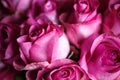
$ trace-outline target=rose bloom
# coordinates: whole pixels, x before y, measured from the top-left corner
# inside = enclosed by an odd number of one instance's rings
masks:
[[[62,27],[58,25],[56,25],[52,23],[48,23],[46,24],[43,22],[41,22],[45,20],[38,19],[36,22],[33,21],[31,19],[27,21],[30,21],[30,23],[26,25],[27,24],[22,25],[24,26],[22,30],[22,27],[21,30],[23,35],[21,35],[17,40],[19,44],[20,56],[21,60],[20,61],[16,61],[14,64],[15,68],[19,70],[28,69],[26,70],[30,69],[30,70],[35,68],[33,67],[42,67],[46,66],[53,61],[58,59],[62,59],[67,57],[69,53],[69,43],[67,38]],[[32,22],[31,24],[31,20]]]
[[[52,0],[33,0],[31,5],[32,5],[30,9],[29,10],[28,16],[34,18],[35,18],[42,15],[43,16],[47,17],[50,21],[54,23],[58,23],[57,14],[57,8],[56,3]]]
[[[115,35],[119,35],[120,33],[119,28],[120,30],[120,18],[119,20],[120,16],[120,0],[110,0],[108,8],[104,14],[103,19],[103,32],[110,32],[110,31],[114,33]],[[111,21],[111,19],[112,19],[112,20]]]
[[[26,76],[28,80],[89,80],[88,76],[87,75],[83,69],[82,71],[82,68],[75,62],[71,60],[67,59],[63,59],[61,60],[57,60],[51,63],[50,65],[43,69],[42,70],[30,71],[27,72]]]
[[[19,27],[14,25],[2,23],[0,23],[0,60],[8,61],[6,62],[9,63],[12,65],[12,61],[13,62],[15,58],[19,53],[18,45],[16,40],[19,36]]]
[[[96,38],[96,36],[95,35],[90,37],[89,39],[84,42],[81,48],[82,52],[81,50],[81,60],[80,58],[79,62],[82,68],[84,68],[84,70],[88,73],[89,77],[91,77],[92,80],[117,80],[116,78],[120,79],[119,78],[120,72],[120,44],[119,46],[120,42],[120,38],[116,36],[109,34],[103,34],[101,35]]]
[[[97,9],[99,5],[99,2],[96,0],[92,1],[94,0],[79,0],[74,4],[73,9],[74,10],[68,13],[65,13],[61,14],[60,19],[61,23],[65,26],[67,35],[71,43],[78,47],[79,47],[79,44],[81,44],[82,40],[88,37],[94,33],[98,33],[100,29],[101,21],[101,14],[99,13],[97,13]]]

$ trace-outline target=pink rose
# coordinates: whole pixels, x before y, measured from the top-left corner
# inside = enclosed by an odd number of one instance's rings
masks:
[[[120,18],[119,20],[120,16],[120,1],[118,0],[110,0],[108,9],[107,10],[104,14],[103,19],[103,32],[112,32],[116,35],[119,35],[120,33],[119,28],[120,30]],[[112,20],[111,21],[111,19],[112,19]]]
[[[87,40],[83,44],[81,48],[82,52],[81,50],[81,58],[79,62],[81,66],[87,73],[92,80],[115,80],[115,78],[117,78],[120,73],[120,44],[119,46],[120,42],[120,38],[116,36],[107,34],[103,34],[101,35],[96,38],[96,36],[92,37],[91,37]]]
[[[36,20],[38,21],[34,23],[34,22],[28,25],[29,26],[24,25],[25,28],[22,28],[25,30],[26,28],[26,33],[17,39],[17,40],[19,44],[20,52],[21,62],[23,61],[24,65],[23,67],[19,66],[23,64],[21,64],[19,65],[20,60],[19,62],[15,62],[14,65],[16,68],[16,69],[20,70],[27,69],[31,69],[31,65],[37,65],[41,67],[41,65],[43,65],[42,67],[46,66],[47,65],[53,61],[59,59],[61,59],[66,58],[69,52],[69,43],[67,38],[61,26],[50,23],[46,24],[41,24],[43,23],[40,18],[39,20]],[[32,22],[31,19],[30,21]],[[24,33],[23,31],[22,33]],[[45,65],[44,63],[45,61]],[[34,67],[33,68],[34,70]]]
[[[19,27],[17,26],[8,24],[0,23],[0,60],[2,60],[6,61],[11,64],[12,64],[12,63],[14,59],[19,53],[18,45],[16,40],[19,35]]]
[[[101,14],[99,13],[97,13],[97,9],[99,5],[99,2],[96,0],[92,1],[94,0],[78,0],[78,2],[73,5],[74,9],[72,13],[64,13],[60,16],[60,20],[65,27],[67,32],[67,35],[72,44],[73,44],[78,47],[79,47],[79,44],[81,44],[82,40],[88,37],[94,33],[98,33],[100,29],[101,19]]]
[[[29,17],[36,18],[42,15],[43,16],[47,17],[50,21],[54,23],[58,23],[57,14],[57,10],[56,12],[57,7],[55,2],[51,0],[33,0],[31,9],[29,11],[28,17],[29,15]]]
[[[89,80],[88,76],[87,75],[83,69],[75,62],[71,60],[67,59],[63,59],[61,60],[57,60],[51,63],[49,66],[42,70],[34,71],[28,71],[26,75],[27,79],[30,80]]]

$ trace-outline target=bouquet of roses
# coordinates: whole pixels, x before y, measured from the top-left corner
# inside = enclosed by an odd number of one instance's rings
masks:
[[[120,80],[120,0],[63,0],[0,0],[0,80]]]

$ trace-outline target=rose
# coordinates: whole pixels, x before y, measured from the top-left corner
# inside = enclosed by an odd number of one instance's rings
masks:
[[[109,8],[107,10],[104,14],[103,19],[103,32],[109,32],[107,33],[111,32],[115,34],[115,35],[119,35],[120,33],[119,28],[120,30],[119,25],[120,27],[120,18],[119,20],[120,16],[120,1],[118,0],[110,0],[109,4]],[[111,21],[111,19],[112,19],[112,20]]]
[[[42,15],[43,16],[47,17],[48,19],[54,23],[58,23],[57,14],[56,7],[57,9],[56,3],[52,0],[33,0],[31,9],[29,11],[29,15],[28,13],[29,17],[36,18]]]
[[[81,44],[82,40],[88,37],[94,33],[98,33],[100,29],[101,20],[101,16],[100,13],[97,13],[97,10],[99,2],[95,1],[97,0],[92,1],[94,0],[77,0],[79,1],[75,4],[74,5],[74,9],[72,13],[70,14],[71,13],[66,14],[68,13],[64,13],[60,16],[60,20],[65,27],[67,32],[67,35],[72,44],[73,44],[78,47],[79,47],[79,44]]]
[[[0,23],[0,60],[2,60],[6,61],[12,65],[12,61],[13,62],[15,58],[19,53],[18,45],[16,40],[19,35],[19,27],[17,26],[8,24]]]
[[[40,68],[42,64],[42,67],[44,67],[50,63],[55,60],[60,59],[66,58],[69,52],[69,43],[67,39],[66,35],[65,35],[63,30],[62,27],[59,26],[51,23],[44,24],[44,21],[40,19],[37,20],[37,22],[33,21],[31,21],[32,19],[28,20],[30,21],[33,22],[27,26],[24,25],[25,28],[22,28],[25,30],[26,28],[25,34],[24,31],[21,33],[24,33],[22,36],[17,39],[17,40],[19,44],[20,52],[20,56],[22,60],[17,62],[17,60],[14,64],[15,68],[19,70],[34,69],[34,67],[32,69],[31,65],[37,65],[38,65]],[[21,67],[22,64],[19,65],[19,62],[22,62],[23,60],[24,65],[25,66]],[[38,66],[35,66],[36,68]]]
[[[68,8],[71,9],[71,5],[73,5],[75,1],[73,0],[68,0],[70,1],[66,0],[62,0],[64,1],[58,0],[33,0],[31,10],[30,8],[29,15],[30,17],[35,18],[39,16],[39,15],[43,15],[47,17],[48,19],[54,23],[57,23],[58,25],[59,21],[58,18],[61,13],[67,11],[69,11]]]
[[[96,35],[95,37],[91,37],[87,40],[83,44],[81,48],[82,52],[81,50],[81,60],[80,58],[79,62],[82,68],[84,68],[84,69],[93,80],[115,80],[116,76],[117,78],[119,74],[120,76],[120,44],[119,46],[120,42],[120,38],[116,36],[107,34],[103,34],[101,35],[96,38]]]
[[[28,71],[26,75],[27,79],[30,80],[36,80],[34,79],[39,80],[89,80],[88,76],[86,74],[79,65],[75,62],[71,60],[67,59],[63,59],[61,60],[57,60],[51,63],[49,66],[42,70],[32,71]],[[33,75],[37,75],[36,78],[34,77],[33,76]]]

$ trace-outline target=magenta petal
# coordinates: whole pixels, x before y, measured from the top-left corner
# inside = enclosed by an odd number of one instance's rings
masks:
[[[24,63],[29,63],[27,61],[30,57],[29,51],[32,45],[32,42],[24,42],[27,40],[27,36],[23,36],[17,39],[17,40],[20,46],[20,50],[21,54],[20,55],[23,60],[24,61],[26,62]]]
[[[14,52],[12,48],[12,44],[9,44],[7,48],[5,53],[5,57],[3,58],[8,59],[10,59],[14,54],[13,55]]]
[[[45,35],[40,38],[35,42],[30,50],[30,57],[32,61],[38,61],[36,62],[41,61],[47,61],[45,60],[50,61],[51,61],[52,52],[54,44],[52,43],[55,43],[57,38],[55,35],[56,33],[56,31],[52,31],[54,32],[50,32],[50,33]]]
[[[16,60],[16,62],[15,60],[13,64],[15,68],[15,69],[19,71],[26,70],[32,70],[41,69],[49,65],[50,64],[46,61],[47,62],[34,62],[29,64],[25,64],[24,62],[20,60]]]
[[[21,43],[20,46],[21,46],[20,50],[21,54],[20,55],[23,60],[23,62],[24,60],[26,64],[28,59],[29,61],[30,56],[29,51],[31,47],[32,43],[31,42],[27,42],[25,43]]]
[[[53,51],[52,57],[52,61],[59,59],[63,59],[67,57],[69,53],[70,48],[69,43],[65,34],[63,34],[58,40],[55,44]],[[63,45],[64,45],[64,46],[63,47]],[[59,55],[59,56],[58,57],[58,55]]]
[[[49,63],[47,62],[40,62],[36,63],[32,62],[34,63],[28,64],[22,69],[25,70],[31,70],[40,69],[41,67],[41,69],[49,65]]]
[[[23,13],[21,12],[28,11],[26,10],[30,7],[32,0],[19,0],[19,3],[17,5],[17,11]]]

